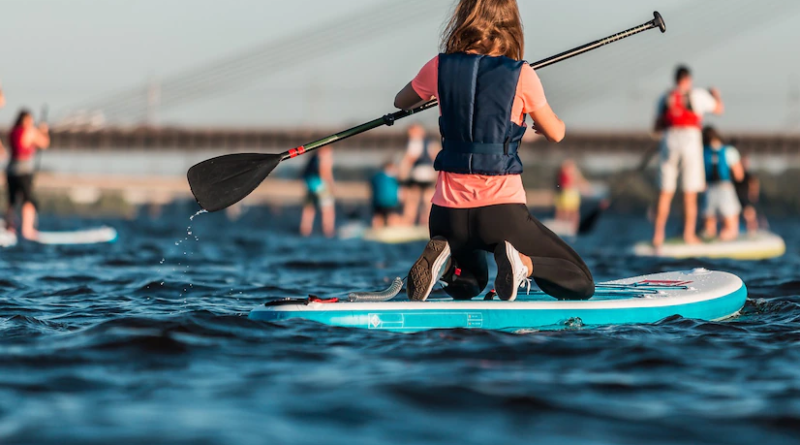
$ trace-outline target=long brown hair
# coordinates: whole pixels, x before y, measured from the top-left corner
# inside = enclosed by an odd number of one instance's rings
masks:
[[[486,55],[495,54],[501,54],[515,60],[522,60],[524,56],[524,35],[517,0],[460,0],[445,30],[442,41],[442,51],[448,54],[460,52],[475,52]]]
[[[31,116],[31,112],[30,111],[26,109],[22,109],[19,113],[12,128],[22,127],[24,121],[27,117]]]
[[[714,127],[710,126],[706,126],[703,130],[703,142],[705,146],[710,146],[713,140],[718,140],[721,144],[725,144],[724,140],[720,134]]]

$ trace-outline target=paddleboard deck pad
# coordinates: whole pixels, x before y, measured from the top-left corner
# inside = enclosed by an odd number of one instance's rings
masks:
[[[720,241],[716,240],[695,244],[687,244],[681,239],[669,239],[659,249],[655,249],[650,242],[642,242],[635,245],[632,252],[637,256],[668,258],[723,258],[745,260],[757,260],[773,258],[782,256],[786,249],[784,241],[779,235],[766,231],[758,231],[751,234],[742,234],[734,241]]]
[[[559,301],[539,291],[526,294],[521,291],[516,301],[482,300],[456,301],[449,299],[430,299],[425,302],[413,302],[397,298],[387,302],[354,302],[314,297],[295,299],[272,300],[250,312],[249,318],[264,321],[277,321],[293,319],[304,319],[335,326],[407,332],[435,329],[467,328],[515,331],[530,329],[559,329],[574,326],[592,326],[655,322],[674,315],[703,320],[721,320],[737,315],[747,297],[746,287],[740,278],[730,273],[697,269],[689,271],[668,272],[598,283],[595,296],[585,301]]]

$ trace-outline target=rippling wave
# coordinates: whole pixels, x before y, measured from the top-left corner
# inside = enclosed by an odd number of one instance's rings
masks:
[[[602,221],[598,233],[576,244],[599,280],[681,268],[704,267],[728,270],[743,277],[751,295],[739,318],[721,323],[671,317],[654,324],[584,328],[578,322],[561,331],[508,333],[473,330],[450,330],[402,334],[328,327],[305,321],[266,323],[247,319],[248,311],[268,298],[306,295],[345,296],[349,291],[379,288],[405,273],[423,245],[388,246],[361,242],[296,237],[293,212],[273,216],[267,209],[250,209],[239,222],[227,222],[220,214],[202,215],[189,222],[192,209],[177,206],[155,221],[144,216],[128,221],[105,221],[120,229],[120,241],[115,245],[73,248],[24,245],[0,252],[0,443],[104,444],[115,443],[255,444],[272,443],[325,444],[432,443],[642,444],[647,443],[737,444],[797,444],[800,431],[800,281],[795,221],[776,222],[775,230],[787,237],[788,253],[783,259],[756,262],[635,260],[624,253],[629,245],[649,232],[645,223],[618,216]],[[616,229],[624,223],[632,228],[621,236]]]

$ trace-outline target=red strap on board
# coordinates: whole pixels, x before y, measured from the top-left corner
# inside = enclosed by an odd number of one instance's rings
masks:
[[[309,296],[309,302],[326,304],[329,303],[336,303],[340,300],[337,298],[324,299],[317,297],[313,296]]]

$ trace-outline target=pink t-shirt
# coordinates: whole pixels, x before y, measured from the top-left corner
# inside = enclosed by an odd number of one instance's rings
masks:
[[[511,175],[495,176],[472,174],[459,174],[439,171],[435,192],[431,203],[442,207],[459,208],[471,208],[502,204],[527,204],[527,199],[520,175]],[[546,105],[547,102],[541,82],[534,70],[527,63],[522,69],[518,83],[510,120],[520,126],[524,121],[524,116]],[[438,97],[438,73],[439,57],[438,55],[423,66],[419,73],[412,81],[412,86],[418,95],[426,100]]]

